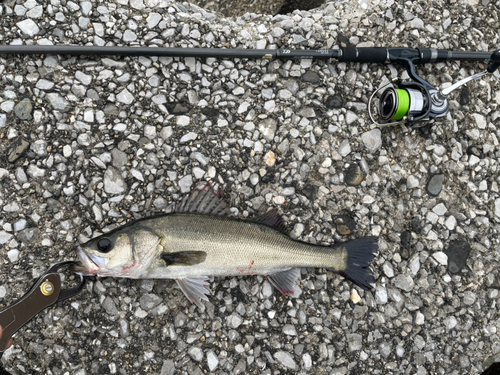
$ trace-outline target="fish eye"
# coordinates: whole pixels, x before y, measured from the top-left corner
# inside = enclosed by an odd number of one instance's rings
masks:
[[[109,253],[112,249],[112,243],[110,239],[108,238],[102,238],[97,242],[97,246],[98,250],[104,253]]]

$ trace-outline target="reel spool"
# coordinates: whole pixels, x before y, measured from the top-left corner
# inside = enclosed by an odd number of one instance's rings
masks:
[[[424,85],[416,82],[400,82],[395,80],[386,84],[374,92],[370,98],[368,107],[371,120],[378,126],[388,126],[404,124],[405,123],[428,119],[433,107],[431,93]],[[381,123],[375,121],[371,111],[373,99],[378,92],[382,91],[377,108],[378,112],[378,118]],[[386,88],[391,83],[395,86]]]

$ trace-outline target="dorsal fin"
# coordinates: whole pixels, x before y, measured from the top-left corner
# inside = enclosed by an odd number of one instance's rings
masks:
[[[215,191],[216,184],[208,182],[205,183],[200,181],[196,186],[192,193],[188,195],[175,207],[174,212],[181,213],[195,213],[222,216],[229,216],[230,214],[229,208],[226,203],[222,199],[222,191],[216,192]]]
[[[266,225],[271,227],[283,233],[288,234],[285,223],[283,219],[276,208],[274,208],[269,211],[252,219],[252,221]]]

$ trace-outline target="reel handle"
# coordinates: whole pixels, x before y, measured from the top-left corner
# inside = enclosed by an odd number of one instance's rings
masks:
[[[491,56],[491,60],[492,62],[487,68],[488,73],[494,73],[500,66],[500,50],[496,50]]]

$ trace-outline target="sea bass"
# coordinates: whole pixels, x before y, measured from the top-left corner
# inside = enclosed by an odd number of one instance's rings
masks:
[[[362,288],[370,290],[374,279],[368,266],[378,248],[378,237],[366,237],[330,246],[319,246],[295,240],[287,235],[283,220],[274,209],[252,220],[244,220],[231,217],[230,212],[220,193],[216,193],[212,184],[198,185],[192,193],[184,198],[170,213],[138,220],[91,240],[77,249],[81,264],[74,269],[83,275],[135,278],[162,278],[175,279],[180,288],[191,302],[203,309],[202,300],[208,300],[208,276],[219,276],[266,275],[271,283],[285,295],[296,297],[302,292],[297,284],[301,267],[313,267],[326,268],[343,275]]]

